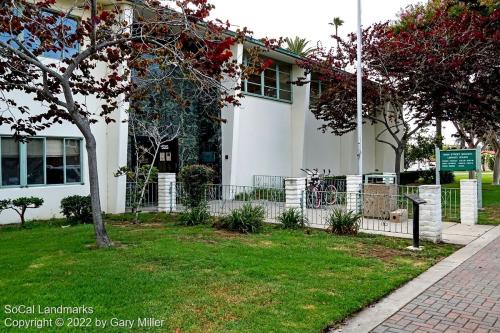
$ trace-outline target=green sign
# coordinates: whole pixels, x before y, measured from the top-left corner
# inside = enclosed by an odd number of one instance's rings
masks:
[[[477,158],[476,160],[477,152],[475,149],[467,149],[463,150],[453,150],[439,151],[440,155],[439,157],[440,161],[440,171],[473,171],[477,169]]]

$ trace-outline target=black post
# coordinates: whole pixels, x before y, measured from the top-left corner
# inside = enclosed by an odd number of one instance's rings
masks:
[[[413,247],[415,248],[419,248],[419,205],[418,203],[414,201],[413,204]]]
[[[423,204],[427,202],[418,197],[419,196],[414,194],[412,195],[405,195],[405,198],[406,197],[412,201],[413,205],[413,248],[415,249],[419,249],[419,208],[420,204]]]

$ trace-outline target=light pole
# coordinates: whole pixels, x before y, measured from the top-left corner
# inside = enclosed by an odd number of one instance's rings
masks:
[[[361,0],[357,0],[357,146],[358,168],[358,175],[362,176],[363,172],[362,144],[363,137],[362,130],[362,68],[362,39],[361,4]]]

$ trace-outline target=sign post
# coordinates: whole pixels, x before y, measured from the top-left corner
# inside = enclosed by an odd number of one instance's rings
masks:
[[[476,162],[477,166],[476,171],[477,186],[478,194],[477,196],[478,200],[478,208],[481,209],[482,207],[482,170],[481,155],[480,148],[476,149]]]
[[[480,149],[471,149],[449,150],[441,150],[436,147],[436,184],[440,184],[440,171],[475,171],[478,183],[477,187],[478,193],[478,208],[482,208],[482,188],[481,183],[482,179],[481,174],[481,160]]]

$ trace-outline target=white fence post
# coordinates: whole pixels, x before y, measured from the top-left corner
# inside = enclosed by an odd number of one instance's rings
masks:
[[[285,178],[285,208],[287,209],[292,208],[296,208],[300,209],[304,207],[305,203],[305,194],[304,194],[306,187],[306,178]]]
[[[423,185],[419,187],[419,197],[427,202],[420,205],[419,209],[420,217],[420,222],[419,226],[420,230],[420,239],[431,241],[435,243],[442,241],[442,230],[443,226],[442,222],[441,199],[441,185]]]
[[[346,207],[347,211],[351,211],[357,213],[361,213],[362,201],[361,193],[362,191],[362,175],[346,175]]]
[[[158,212],[171,212],[176,210],[176,173],[158,173]]]
[[[460,182],[460,216],[461,224],[468,225],[473,225],[477,224],[478,220],[478,190],[477,186],[478,184],[476,179],[461,179]]]

